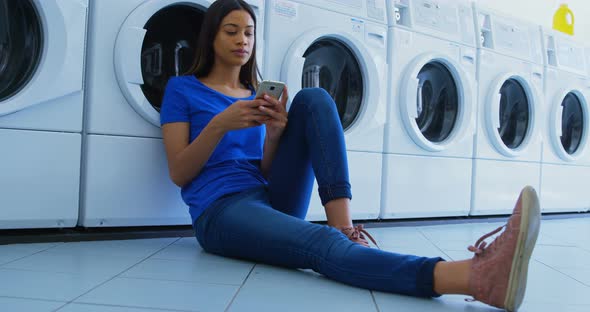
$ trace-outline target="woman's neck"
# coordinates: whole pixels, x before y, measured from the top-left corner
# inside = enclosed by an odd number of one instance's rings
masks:
[[[239,76],[241,68],[240,66],[228,66],[220,63],[216,63],[212,68],[209,74],[203,79],[208,83],[214,85],[223,86],[234,89],[240,89],[243,87],[240,81]]]

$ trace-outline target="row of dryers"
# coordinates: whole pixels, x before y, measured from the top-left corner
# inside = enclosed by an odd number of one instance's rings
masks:
[[[305,87],[325,88],[335,100],[345,133],[353,192],[352,210],[354,219],[400,218],[497,214],[509,213],[521,187],[530,184],[540,191],[544,211],[586,211],[590,206],[590,194],[584,190],[584,178],[590,177],[588,83],[583,46],[563,36],[458,0],[248,0],[257,13],[257,55],[265,79],[286,81],[292,94]],[[0,164],[0,228],[131,226],[190,224],[190,220],[177,188],[169,180],[159,124],[159,106],[168,77],[182,74],[192,63],[195,43],[204,13],[213,0],[25,0],[21,1],[0,1]],[[325,219],[318,196],[312,198],[308,220]]]

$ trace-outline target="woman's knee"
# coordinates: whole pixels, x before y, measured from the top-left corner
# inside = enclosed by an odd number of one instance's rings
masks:
[[[336,105],[331,97],[327,91],[321,88],[304,88],[297,93],[291,104],[291,110],[303,110],[309,113],[313,111],[321,114],[324,113],[328,113],[336,110]]]
[[[330,98],[330,96],[326,90],[322,88],[303,88],[296,94],[296,98],[298,97],[302,97],[303,99],[310,100],[318,98],[326,97]]]

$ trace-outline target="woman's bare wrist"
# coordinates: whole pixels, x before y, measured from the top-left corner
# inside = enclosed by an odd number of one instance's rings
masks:
[[[217,120],[215,116],[207,125],[206,128],[207,129],[212,132],[218,135],[224,135],[227,131]]]

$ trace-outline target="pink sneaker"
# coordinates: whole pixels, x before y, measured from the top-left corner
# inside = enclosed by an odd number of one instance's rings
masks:
[[[363,225],[359,225],[355,226],[346,228],[341,228],[340,231],[347,236],[350,240],[354,242],[362,245],[366,247],[370,247],[365,235],[371,240],[375,246],[379,249],[379,248],[376,242],[372,236],[363,228]]]
[[[509,311],[516,311],[522,303],[525,293],[529,260],[533,251],[539,233],[541,216],[538,198],[533,187],[527,186],[521,192],[513,212],[507,224],[480,238],[474,246],[469,246],[469,250],[475,253],[469,279],[469,286],[475,300]],[[486,248],[485,239],[499,232],[505,226],[505,231]]]

